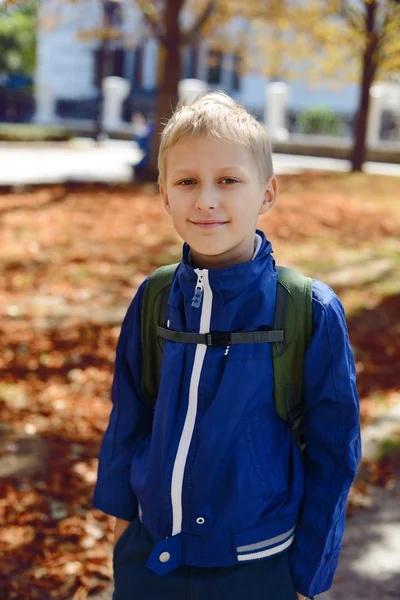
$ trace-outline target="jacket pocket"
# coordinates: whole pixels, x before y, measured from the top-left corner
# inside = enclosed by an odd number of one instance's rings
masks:
[[[114,547],[113,552],[113,557],[114,561],[121,553],[124,549],[127,543],[131,536],[132,529],[136,527],[139,520],[138,515],[134,519],[124,531],[119,538]]]
[[[249,449],[254,468],[268,489],[270,495],[275,496],[282,495],[287,491],[288,487],[290,451],[290,445],[287,438],[288,429],[287,424],[274,415],[272,425],[271,417],[265,409],[261,408],[256,408],[249,414],[248,433],[247,437]]]

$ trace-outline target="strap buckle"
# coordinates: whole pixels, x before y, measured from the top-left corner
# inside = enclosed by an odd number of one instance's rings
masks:
[[[205,342],[207,347],[220,346],[227,346],[231,344],[231,338],[229,332],[211,332],[206,334],[205,335]]]

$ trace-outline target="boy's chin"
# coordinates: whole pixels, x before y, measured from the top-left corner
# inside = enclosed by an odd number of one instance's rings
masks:
[[[229,251],[229,248],[218,247],[211,244],[205,245],[202,247],[198,245],[190,245],[193,255],[198,255],[199,257],[210,258],[215,258],[224,254]]]

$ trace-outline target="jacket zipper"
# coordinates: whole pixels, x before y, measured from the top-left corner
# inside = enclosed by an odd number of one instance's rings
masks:
[[[186,416],[173,468],[171,488],[172,516],[172,535],[180,534],[182,526],[182,496],[184,473],[189,450],[193,434],[197,412],[198,400],[198,392],[200,377],[207,348],[206,344],[198,344],[196,348],[192,372],[190,381],[188,405]],[[208,333],[210,329],[212,302],[213,296],[208,277],[208,270],[194,269],[197,276],[197,281],[194,295],[191,305],[198,309],[203,298],[200,320],[199,333]]]
[[[197,282],[195,288],[194,295],[191,302],[191,306],[195,308],[199,308],[200,307],[203,294],[204,286],[203,279],[204,281],[204,274],[201,270],[197,269],[195,271],[197,275]]]

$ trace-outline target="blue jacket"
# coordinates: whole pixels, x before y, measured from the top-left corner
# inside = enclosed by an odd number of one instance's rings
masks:
[[[273,373],[270,343],[240,344],[226,349],[165,341],[159,395],[154,413],[144,398],[141,388],[141,310],[145,285],[144,280],[126,314],[118,343],[112,392],[113,408],[100,452],[98,477],[94,498],[94,507],[122,519],[132,520],[138,513],[155,546],[146,566],[162,576],[182,564],[207,567],[233,565],[289,551],[293,579],[297,591],[307,596],[321,593],[330,588],[337,563],[345,521],[345,503],[360,457],[359,409],[355,378],[355,368],[342,306],[334,292],[321,282],[313,281],[313,335],[305,355],[304,386],[307,454],[303,457],[287,425],[276,413],[273,398]],[[186,244],[172,286],[167,317],[170,329],[194,332],[258,330],[273,323],[277,277],[271,246],[261,231],[261,246],[253,261],[221,269],[195,270],[190,264],[190,249]],[[196,286],[202,290],[200,306],[192,306]]]

